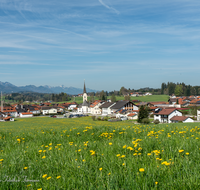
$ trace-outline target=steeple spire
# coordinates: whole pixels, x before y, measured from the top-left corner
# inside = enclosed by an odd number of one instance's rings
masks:
[[[83,93],[86,93],[85,80],[84,78],[84,88]]]

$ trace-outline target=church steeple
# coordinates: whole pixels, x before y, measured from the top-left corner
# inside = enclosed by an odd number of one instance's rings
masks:
[[[85,83],[85,79],[84,82],[84,88],[83,93],[87,93],[86,90]]]
[[[87,101],[87,95],[85,83],[85,79],[84,81],[84,85],[83,94],[83,102],[86,101]]]

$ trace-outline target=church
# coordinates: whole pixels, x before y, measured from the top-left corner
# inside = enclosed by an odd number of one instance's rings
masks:
[[[90,106],[90,104],[87,100],[87,94],[86,90],[85,81],[84,82],[83,97],[83,103],[81,104],[79,104],[78,109],[78,113],[91,113]]]

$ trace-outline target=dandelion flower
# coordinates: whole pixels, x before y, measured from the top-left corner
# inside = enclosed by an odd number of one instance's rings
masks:
[[[51,179],[51,177],[48,177],[47,180]]]
[[[144,172],[145,171],[144,168],[140,168],[139,170],[140,172]]]
[[[108,175],[111,175],[111,173],[108,173]]]
[[[100,171],[102,171],[102,168],[99,168]]]
[[[188,151],[186,154],[187,155],[189,155]]]
[[[109,144],[110,145],[112,145],[111,141]]]
[[[42,159],[45,159],[46,157],[47,156],[43,156]]]
[[[24,170],[28,169],[28,167],[24,167]]]
[[[179,154],[180,153],[184,152],[184,150],[179,150]]]
[[[61,176],[57,176],[57,179],[61,178]]]
[[[47,174],[45,174],[41,177],[44,178],[48,177],[47,176]]]
[[[159,182],[155,182],[155,185],[159,184],[157,183]]]

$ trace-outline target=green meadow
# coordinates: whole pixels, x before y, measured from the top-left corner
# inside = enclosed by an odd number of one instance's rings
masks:
[[[47,190],[52,189],[143,189],[200,189],[200,127],[199,123],[187,124],[182,124],[136,125],[131,121],[116,122],[98,121],[93,121],[90,116],[86,118],[62,119],[43,117],[37,118],[18,119],[14,122],[0,122],[0,189],[4,190],[21,189]]]
[[[144,102],[152,102],[159,101],[163,101],[167,102],[169,98],[169,96],[167,95],[150,95],[152,96],[148,96],[134,97],[130,97],[132,101],[133,100],[138,100]],[[79,104],[83,102],[83,97],[77,97],[74,99],[73,97],[72,100],[69,102],[73,102],[74,100]],[[119,100],[124,100],[124,96],[116,96],[116,100],[118,101]],[[111,96],[108,96],[107,99],[111,99]],[[97,96],[96,98],[95,96],[95,100],[98,100]],[[91,97],[88,97],[88,101],[90,98]]]

